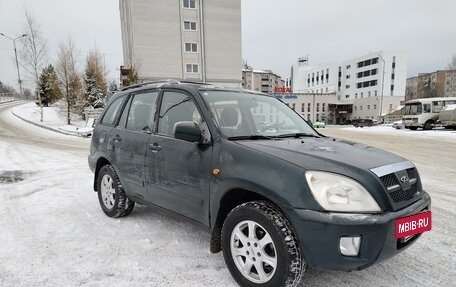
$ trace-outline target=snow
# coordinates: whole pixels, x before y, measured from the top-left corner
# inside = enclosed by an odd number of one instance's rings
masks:
[[[390,135],[411,137],[417,139],[435,139],[452,142],[456,142],[456,131],[442,128],[438,128],[431,130],[426,131],[419,129],[414,131],[407,129],[396,129],[389,125],[379,125],[377,126],[358,128],[352,126],[348,127],[341,127],[342,129],[353,132],[371,134],[380,134],[384,133]],[[332,128],[337,128],[336,126]]]
[[[96,192],[92,188],[93,173],[88,169],[87,158],[90,143],[90,139],[63,135],[28,124],[11,115],[11,109],[3,109],[0,104],[0,176],[7,171],[14,171],[18,177],[22,176],[24,180],[13,183],[0,183],[0,286],[214,286],[237,286],[226,267],[221,253],[213,254],[209,252],[210,235],[205,228],[188,220],[157,208],[137,205],[130,216],[119,219],[108,218],[100,209]],[[362,271],[348,273],[308,270],[304,276],[304,286],[452,286],[456,277],[455,208],[456,172],[454,167],[443,167],[446,172],[439,177],[434,177],[439,161],[433,161],[431,156],[413,158],[418,163],[425,187],[432,192],[434,221],[433,231],[423,235],[415,244],[399,255]],[[374,127],[361,129],[339,128],[362,136],[396,134],[404,139],[415,138],[414,133],[399,133],[391,128]],[[452,140],[454,135],[447,135],[442,138]],[[334,128],[326,128],[324,132],[330,132]],[[448,155],[455,157],[452,149]]]
[[[86,136],[91,134],[94,129],[90,127],[86,127],[86,122],[79,117],[73,114],[71,116],[71,125],[67,125],[67,121],[66,108],[62,102],[59,102],[49,107],[43,107],[43,122],[40,122],[40,110],[38,106],[34,103],[28,103],[17,107],[13,109],[13,113],[19,117],[37,124],[46,126],[47,127],[64,133],[77,135],[82,136]]]

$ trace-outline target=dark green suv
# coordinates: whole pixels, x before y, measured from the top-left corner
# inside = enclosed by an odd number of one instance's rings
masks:
[[[129,87],[111,98],[94,130],[88,164],[94,173],[94,186],[102,209],[109,217],[120,217],[132,213],[135,203],[160,206],[200,222],[210,228],[212,234],[210,250],[214,252],[222,251],[228,268],[235,279],[241,286],[294,286],[299,283],[307,267],[336,270],[359,270],[392,256],[403,250],[431,227],[430,196],[423,190],[418,172],[414,165],[402,157],[371,147],[351,142],[326,137],[318,133],[287,105],[269,95],[248,91],[222,88],[200,83],[183,83],[175,80]]]

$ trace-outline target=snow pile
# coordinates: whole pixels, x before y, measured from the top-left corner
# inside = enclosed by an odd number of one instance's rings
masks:
[[[34,103],[28,103],[20,106],[13,109],[13,114],[23,119],[32,123],[46,127],[55,131],[81,136],[90,136],[94,128],[86,126],[86,122],[78,116],[71,114],[71,125],[67,125],[66,109],[60,101],[59,103],[49,107],[43,107],[43,122],[40,122],[40,108]]]

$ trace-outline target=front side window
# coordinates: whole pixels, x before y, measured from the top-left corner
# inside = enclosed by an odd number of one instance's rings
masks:
[[[227,137],[246,137],[255,136],[276,137],[299,133],[303,133],[318,136],[310,126],[306,123],[302,117],[295,113],[292,109],[282,102],[272,97],[262,95],[231,91],[202,91],[203,97],[223,135]],[[256,107],[260,107],[259,112],[255,113]],[[272,108],[274,112],[274,116],[269,112]]]
[[[110,105],[104,115],[100,123],[103,124],[110,125],[114,125],[116,118],[116,116],[126,96],[122,96],[114,100]]]
[[[169,136],[174,137],[174,125],[179,122],[184,121],[190,121],[194,122],[200,126],[203,121],[201,116],[194,102],[190,98],[189,96],[183,93],[171,91],[165,91],[163,95],[160,111],[158,123],[158,133]]]
[[[443,101],[435,101],[433,102],[432,103],[432,112],[434,113],[438,113],[442,110],[444,103],[443,105]]]
[[[423,112],[425,113],[429,113],[431,112],[431,108],[430,104],[423,104]]]

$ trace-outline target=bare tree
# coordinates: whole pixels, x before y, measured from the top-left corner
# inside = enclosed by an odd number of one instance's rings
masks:
[[[456,55],[453,55],[452,58],[448,64],[447,69],[450,70],[456,70]]]
[[[38,86],[40,72],[44,66],[44,62],[46,54],[46,40],[42,36],[39,25],[29,10],[25,10],[24,14],[26,22],[24,29],[24,34],[27,34],[27,37],[23,37],[22,40],[23,48],[21,52],[22,64],[29,77],[32,81],[36,88],[37,84]],[[37,93],[38,101],[40,108],[40,121],[43,122],[43,107],[41,97],[39,93]]]
[[[60,85],[63,92],[67,107],[67,124],[70,125],[71,123],[71,111],[75,109],[78,96],[81,92],[82,88],[80,75],[79,77],[76,67],[76,59],[74,43],[69,36],[66,42],[61,42],[59,45],[59,50],[56,69],[58,74]]]

